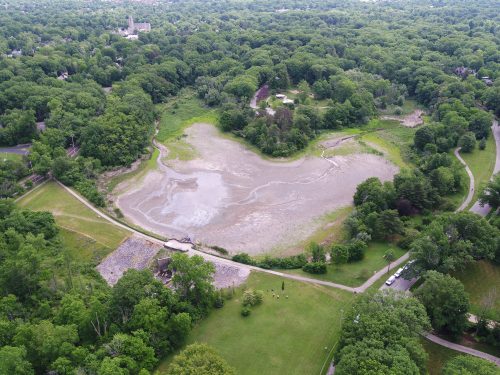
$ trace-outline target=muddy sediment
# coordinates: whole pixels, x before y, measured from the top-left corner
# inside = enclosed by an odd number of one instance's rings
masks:
[[[397,167],[378,155],[362,154],[325,158],[309,156],[293,161],[272,161],[264,159],[237,142],[222,137],[211,124],[195,124],[186,130],[187,140],[197,151],[199,157],[190,161],[169,161],[169,167],[160,162],[165,151],[160,155],[157,169],[149,173],[140,181],[130,186],[120,186],[116,203],[128,220],[147,229],[168,237],[181,237],[188,236],[197,241],[226,248],[232,253],[244,251],[253,254],[265,253],[274,248],[296,243],[308,237],[322,224],[315,220],[327,213],[351,203],[356,186],[365,179],[374,176],[387,181],[397,172]]]

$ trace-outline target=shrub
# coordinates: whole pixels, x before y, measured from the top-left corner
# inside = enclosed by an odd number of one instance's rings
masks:
[[[222,308],[224,305],[224,299],[222,293],[223,292],[219,292],[216,297],[214,301],[214,307],[217,308]]]
[[[215,246],[211,246],[210,248],[216,251],[220,254],[224,255],[228,255],[228,251],[224,248],[214,245]]]
[[[479,149],[481,150],[485,150],[486,146],[486,139],[484,138],[483,137],[479,143]]]
[[[348,245],[348,250],[349,254],[348,258],[348,262],[353,262],[362,260],[364,258],[364,254],[367,248],[367,244],[364,241],[355,239],[357,240],[352,240]]]
[[[292,256],[281,258],[274,258],[267,256],[261,261],[257,265],[262,268],[269,269],[298,269],[303,267],[307,262],[307,260],[304,254],[299,254],[301,255]]]
[[[302,268],[303,271],[308,273],[317,274],[324,274],[327,272],[327,268],[326,263],[322,262],[312,262],[304,265]]]
[[[246,317],[250,315],[251,311],[249,307],[245,306],[241,309],[241,315],[244,317]]]
[[[263,300],[263,292],[259,290],[247,289],[243,294],[243,306],[255,306],[261,304]]]
[[[234,255],[232,258],[232,260],[243,264],[253,265],[257,265],[256,264],[255,260],[250,257],[247,253],[241,253]]]

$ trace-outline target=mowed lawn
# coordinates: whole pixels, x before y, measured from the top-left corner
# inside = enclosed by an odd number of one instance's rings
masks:
[[[388,265],[383,257],[387,250],[391,249],[395,255],[396,259],[404,255],[405,251],[391,244],[379,242],[371,242],[366,250],[364,259],[358,262],[348,263],[340,266],[334,265],[327,265],[328,270],[326,274],[318,275],[306,273],[300,269],[296,270],[285,270],[285,272],[333,282],[353,287],[360,286],[377,271]]]
[[[330,288],[289,280],[285,280],[285,291],[281,291],[282,278],[276,276],[259,273],[252,273],[247,281],[246,287],[264,291],[264,300],[261,305],[253,308],[250,317],[242,317],[240,313],[242,289],[237,290],[235,295],[221,310],[215,310],[194,329],[190,335],[187,343],[204,342],[215,348],[237,371],[238,375],[273,374],[319,374],[322,367],[332,347],[339,338],[342,310],[347,311],[355,296],[350,293]],[[167,368],[172,357],[168,357],[159,367],[158,374]],[[280,299],[272,298],[272,288],[280,295]]]
[[[21,161],[23,156],[19,154],[11,153],[4,152],[0,151],[0,161]]]
[[[17,202],[19,206],[31,209],[37,211],[50,211],[54,216],[57,224],[62,228],[79,235],[80,239],[70,238],[69,234],[64,235],[67,241],[76,241],[85,242],[84,238],[94,240],[99,247],[103,247],[109,249],[109,251],[116,249],[121,242],[130,235],[130,232],[117,227],[99,216],[94,212],[85,206],[56,183],[51,181],[32,192]]]
[[[484,310],[483,304],[492,306],[487,310],[485,315],[494,320],[500,321],[500,266],[488,261],[478,261],[467,266],[465,270],[453,274],[453,276],[459,279],[464,285],[470,299],[471,305],[471,312],[475,314],[482,314]]]
[[[485,150],[481,150],[477,147],[470,153],[460,153],[463,158],[473,173],[475,181],[474,192],[474,196],[469,206],[470,207],[476,202],[482,189],[491,178],[495,164],[496,158],[496,147],[494,138],[490,130],[490,135],[487,140]]]

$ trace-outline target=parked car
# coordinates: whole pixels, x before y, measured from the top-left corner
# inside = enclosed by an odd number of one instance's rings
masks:
[[[385,283],[385,284],[389,286],[393,284],[395,282],[396,278],[393,274]]]
[[[404,269],[405,268],[399,268],[394,275],[396,278],[399,278],[401,275]]]
[[[410,261],[405,265],[403,269],[406,270],[408,270],[415,261],[416,260],[412,260]]]

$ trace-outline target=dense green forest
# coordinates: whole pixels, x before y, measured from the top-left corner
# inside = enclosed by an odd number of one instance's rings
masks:
[[[17,209],[10,199],[31,186],[21,180],[31,174],[50,175],[75,188],[98,207],[107,204],[95,181],[104,170],[130,165],[149,150],[160,115],[159,104],[171,102],[182,89],[191,88],[206,106],[218,110],[218,126],[275,158],[294,155],[325,131],[364,126],[383,111],[398,114],[409,97],[428,109],[426,124],[418,129],[406,156],[412,168],[403,170],[386,184],[373,177],[359,185],[354,196],[355,209],[346,222],[348,239],[328,250],[336,263],[361,261],[369,240],[391,240],[411,251],[416,260],[413,272],[425,275],[423,287],[416,297],[402,300],[392,295],[379,294],[362,297],[347,314],[349,318],[340,338],[338,374],[362,374],[374,366],[382,373],[425,373],[425,355],[416,335],[430,328],[457,335],[464,330],[468,299],[448,274],[480,259],[500,261],[498,219],[487,220],[469,213],[430,215],[434,210],[449,211],[456,209],[448,198],[465,187],[462,170],[449,152],[459,146],[465,154],[486,141],[494,114],[500,117],[500,17],[496,0],[369,2],[328,0],[178,1],[165,2],[56,0],[0,0],[0,148],[32,142],[31,153],[18,160],[0,160],[0,374],[147,374],[153,371],[159,359],[181,348],[192,326],[223,302],[211,285],[214,268],[200,258],[176,257],[172,266],[178,271],[174,289],[164,288],[149,271],[130,271],[113,287],[108,286],[95,269],[95,264],[75,261],[63,243],[52,215]],[[267,268],[301,268],[310,273],[326,273],[325,249],[312,245],[312,263],[303,255],[255,260],[244,254],[235,255],[234,260]],[[219,367],[218,375],[234,373],[209,347],[191,346],[173,362],[172,374],[181,374],[193,354]],[[466,309],[456,316],[440,311],[430,297],[435,289],[456,291],[453,308]],[[127,26],[127,16],[151,24],[152,30],[130,40],[117,32]],[[481,198],[497,209],[500,183],[495,179]],[[287,105],[266,98],[294,91],[294,98]],[[481,327],[496,346],[500,341],[500,331]],[[451,375],[454,366],[475,368],[457,360],[447,365]],[[251,98],[263,87],[255,109],[250,106]],[[77,158],[65,151],[74,145],[80,150]],[[362,310],[366,323],[360,329],[356,322]],[[416,225],[409,219],[420,213],[425,217]],[[436,302],[447,302],[450,295],[444,292]],[[365,352],[374,355],[369,359],[357,361]]]

